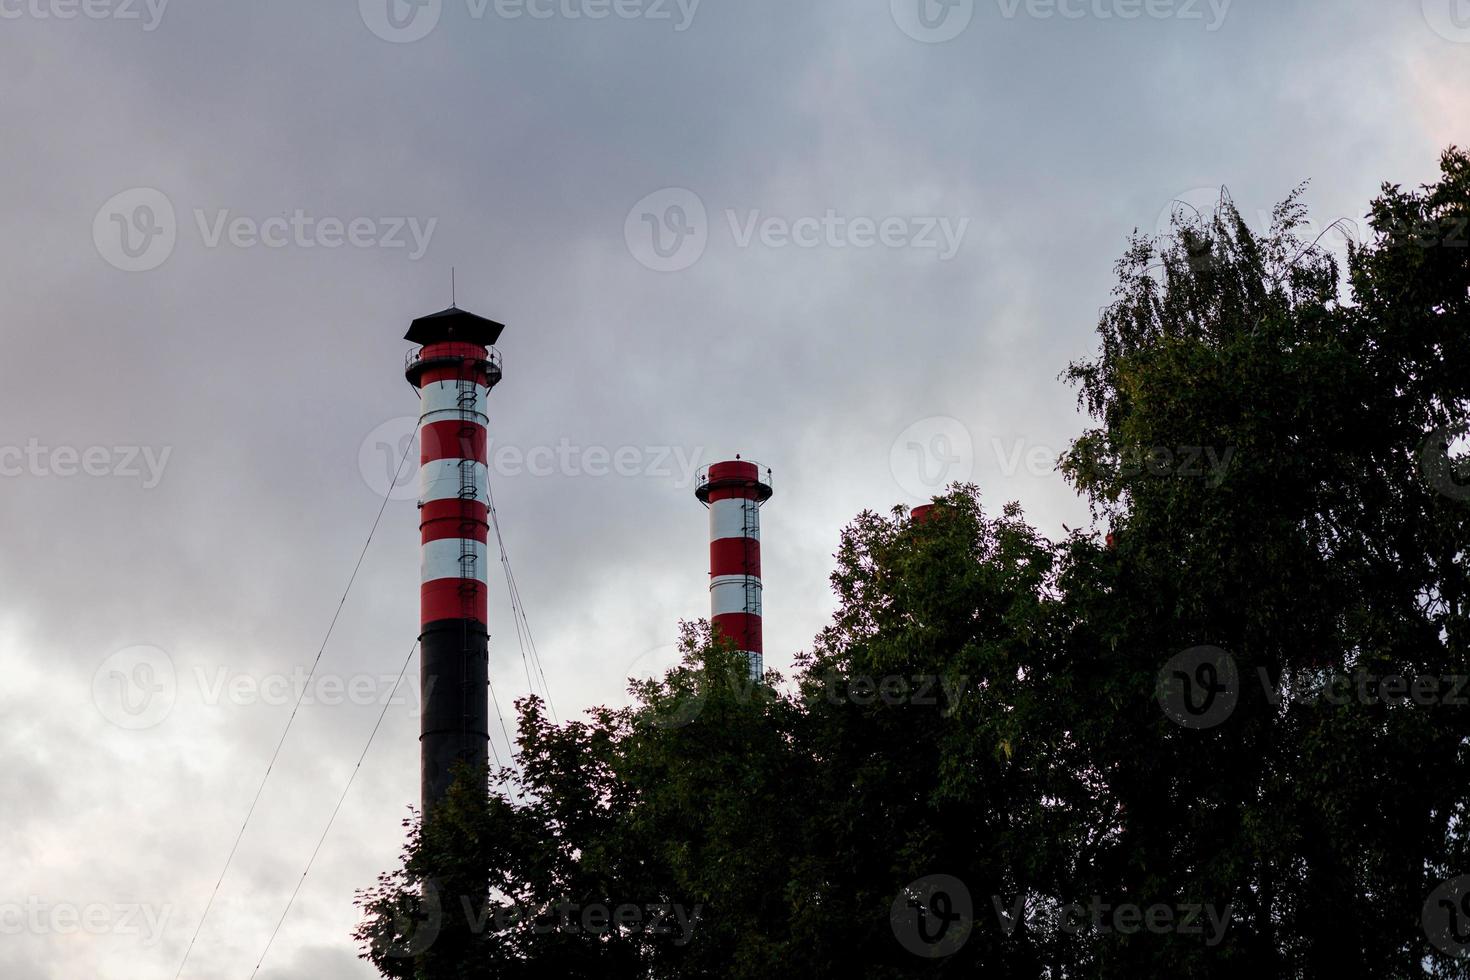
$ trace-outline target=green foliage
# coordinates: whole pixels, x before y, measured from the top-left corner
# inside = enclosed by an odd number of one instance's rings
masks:
[[[1306,214],[1294,192],[1257,235],[1228,202],[1158,241],[1136,238],[1119,264],[1117,293],[1099,323],[1100,353],[1066,372],[1094,421],[1061,462],[1101,526],[1051,542],[1031,528],[1015,503],[987,513],[976,487],[953,487],[926,520],[864,512],[844,531],[832,581],[840,605],[789,683],[775,674],[750,682],[742,659],[703,624],[683,627],[683,663],[661,678],[633,684],[634,706],[554,726],[534,698],[520,704],[519,759],[483,792],[469,773],[426,827],[411,821],[403,866],[363,893],[359,942],[385,977],[1173,977],[1470,977],[1470,965],[1436,951],[1420,921],[1426,899],[1439,883],[1469,872],[1470,709],[1437,684],[1431,705],[1327,696],[1370,676],[1470,676],[1470,465],[1444,448],[1470,428],[1470,157],[1448,150],[1439,184],[1411,191],[1387,185],[1371,209],[1372,238],[1350,249],[1345,269],[1300,234]],[[1160,674],[1177,654],[1206,644],[1226,650],[1239,675],[1231,712],[1212,724],[1185,728],[1161,709]],[[1061,902],[1208,907],[1223,917],[1223,935],[1044,929],[1043,914]],[[905,889],[941,873],[961,880],[973,899],[962,946],[928,959],[901,942]],[[563,904],[682,908],[687,930],[566,928],[556,909]]]
[[[1470,539],[1470,506],[1425,478],[1422,446],[1436,427],[1463,432],[1470,415],[1470,250],[1455,232],[1470,214],[1470,169],[1463,154],[1450,151],[1441,185],[1410,194],[1388,186],[1372,210],[1374,238],[1348,255],[1349,296],[1339,296],[1337,264],[1295,234],[1304,216],[1294,197],[1281,206],[1267,238],[1254,237],[1229,202],[1164,245],[1160,281],[1142,241],[1123,259],[1117,300],[1102,318],[1102,356],[1068,372],[1100,426],[1079,439],[1063,468],[1115,530],[1117,575],[1107,591],[1091,591],[1079,611],[1084,621],[1127,636],[1108,683],[1124,693],[1171,652],[1206,643],[1229,649],[1243,674],[1240,705],[1223,730],[1204,735],[1122,723],[1108,735],[1101,764],[1128,815],[1129,833],[1113,859],[1148,870],[1167,893],[1196,888],[1235,900],[1237,920],[1217,957],[1282,976],[1419,976],[1430,951],[1418,921],[1424,897],[1463,860],[1467,708],[1324,704],[1319,691],[1334,677],[1354,673],[1439,677],[1470,672],[1465,543]],[[1159,447],[1210,446],[1233,459],[1220,483],[1121,472],[1117,461]]]

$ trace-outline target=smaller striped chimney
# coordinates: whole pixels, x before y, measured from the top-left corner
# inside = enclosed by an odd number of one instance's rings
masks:
[[[708,507],[710,518],[710,565],[711,621],[715,632],[730,638],[749,661],[751,678],[759,680],[763,675],[762,592],[760,542],[760,510],[773,494],[770,469],[763,475],[758,463],[737,459],[712,465],[699,481],[695,496]]]

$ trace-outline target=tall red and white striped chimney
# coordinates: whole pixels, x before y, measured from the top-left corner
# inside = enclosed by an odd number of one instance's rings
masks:
[[[752,678],[759,680],[763,675],[762,594],[760,539],[760,513],[762,505],[774,495],[768,468],[763,476],[757,463],[737,459],[712,465],[700,480],[695,496],[708,507],[710,516],[710,564],[711,622],[716,633],[729,637],[748,658]]]
[[[421,802],[426,819],[450,789],[456,765],[462,763],[478,774],[488,770],[489,723],[488,712],[488,395],[502,377],[499,355],[493,348],[505,326],[452,307],[414,321],[405,338],[420,346],[407,356],[406,375],[421,397],[420,527],[421,531]]]

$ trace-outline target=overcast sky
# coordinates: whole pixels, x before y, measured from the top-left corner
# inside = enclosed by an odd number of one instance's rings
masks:
[[[765,511],[766,663],[784,672],[831,614],[828,576],[841,527],[863,509],[918,504],[944,480],[974,478],[991,508],[1016,499],[1047,534],[1088,519],[1050,463],[1083,425],[1059,372],[1093,350],[1093,329],[1129,232],[1165,223],[1176,198],[1202,205],[1225,187],[1252,221],[1303,179],[1316,225],[1361,216],[1381,181],[1430,181],[1443,146],[1470,139],[1470,4],[1463,0],[952,0],[420,0],[247,3],[201,0],[0,0],[0,307],[5,333],[0,412],[0,974],[9,979],[173,977],[378,509],[418,400],[401,375],[407,321],[448,305],[454,265],[460,306],[504,322],[505,381],[492,397],[493,479],[505,537],[559,715],[625,701],[625,677],[669,663],[678,620],[707,614],[707,522],[688,469],[741,452],[773,468],[777,493]],[[412,492],[394,494],[282,755],[184,975],[248,977],[351,772],[417,631],[418,536]],[[418,796],[416,681],[399,693],[260,977],[371,978],[350,940],[353,892],[396,863],[405,808]],[[528,688],[503,591],[492,609],[492,672],[504,709]]]

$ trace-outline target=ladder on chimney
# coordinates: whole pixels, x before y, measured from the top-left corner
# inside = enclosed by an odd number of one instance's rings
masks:
[[[744,611],[751,615],[758,615],[761,589],[760,580],[754,573],[752,558],[753,543],[759,539],[759,503],[752,499],[744,499],[742,503],[742,552],[744,579]],[[749,649],[750,639],[747,625],[747,635],[742,638],[742,645]]]
[[[457,404],[460,420],[458,429],[459,467],[459,486],[460,548],[459,561],[460,581],[458,589],[461,600],[461,648],[464,653],[460,660],[462,697],[461,714],[461,730],[462,748],[467,751],[470,736],[471,696],[469,681],[472,638],[471,623],[476,614],[476,600],[480,587],[477,574],[478,555],[475,548],[477,523],[472,517],[470,504],[480,499],[476,470],[475,427],[479,399],[475,374],[467,363],[462,365],[457,382]]]
[[[760,505],[756,499],[743,500],[742,521],[744,580],[744,610],[748,614],[742,625],[743,637],[740,645],[749,655],[749,665],[750,677],[758,682],[763,673],[763,656],[754,650],[755,645],[752,624],[761,613],[761,579],[756,575],[753,565],[753,552],[759,539],[759,527]]]
[[[476,380],[473,375],[462,374],[457,382],[458,392],[457,403],[460,415],[459,439],[460,453],[460,484],[458,495],[461,505],[460,549],[459,563],[461,583],[459,589],[464,602],[466,619],[470,618],[470,607],[478,589],[478,555],[475,547],[477,522],[469,516],[467,504],[478,501],[480,496],[476,476],[476,465],[474,439],[479,398]]]

